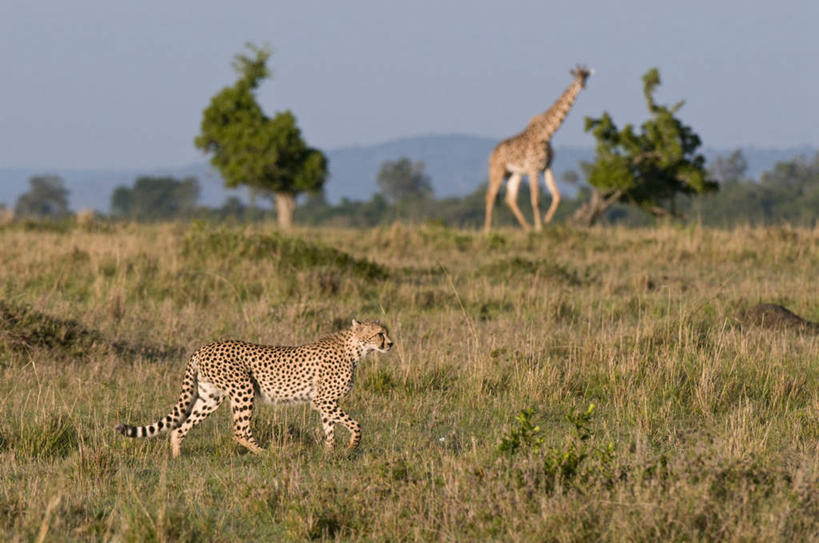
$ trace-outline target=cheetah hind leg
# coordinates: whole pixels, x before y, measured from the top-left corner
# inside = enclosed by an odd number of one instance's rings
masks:
[[[191,411],[184,422],[178,427],[172,430],[170,438],[171,452],[173,458],[179,457],[181,450],[181,445],[189,431],[208,416],[220,406],[224,398],[224,396],[220,390],[212,384],[205,382],[199,382],[197,391],[198,395],[191,408]]]
[[[265,451],[256,441],[252,434],[250,424],[254,408],[254,403],[255,395],[253,385],[249,378],[246,383],[244,383],[236,390],[231,395],[231,401],[233,416],[233,439],[238,443],[246,448],[254,454],[259,454]]]

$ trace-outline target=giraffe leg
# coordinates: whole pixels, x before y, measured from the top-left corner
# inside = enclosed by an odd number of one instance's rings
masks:
[[[533,213],[534,231],[541,231],[542,229],[539,213],[539,177],[537,169],[533,169],[528,175],[530,188],[530,196]]]
[[[528,231],[530,228],[526,220],[517,204],[517,197],[522,177],[522,173],[513,173],[507,182],[506,203],[511,209],[516,218],[524,230]]]
[[[546,184],[551,194],[552,200],[549,208],[544,218],[544,223],[549,223],[553,217],[561,200],[561,196],[554,178],[551,168],[546,168],[544,175]]]
[[[186,435],[191,428],[203,420],[219,407],[224,398],[223,392],[217,387],[211,383],[200,381],[198,384],[198,395],[191,408],[190,414],[184,422],[177,428],[173,430],[170,437],[172,457],[176,458],[180,455],[181,449],[181,445],[184,440]]]
[[[496,163],[497,162],[490,157],[489,179],[486,197],[486,206],[484,232],[489,233],[491,226],[493,209],[497,195],[503,183],[505,172],[503,166]]]

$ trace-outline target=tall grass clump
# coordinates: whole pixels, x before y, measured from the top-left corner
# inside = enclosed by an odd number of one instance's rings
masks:
[[[81,435],[75,424],[67,417],[53,414],[44,421],[32,420],[23,421],[20,427],[16,428],[9,437],[7,447],[22,458],[41,460],[49,460],[63,458],[80,449]]]

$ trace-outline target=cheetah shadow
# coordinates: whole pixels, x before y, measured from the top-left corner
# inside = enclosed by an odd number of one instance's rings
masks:
[[[254,435],[262,446],[269,451],[294,451],[299,450],[305,453],[318,455],[327,460],[351,460],[367,454],[366,447],[359,447],[353,450],[347,449],[347,436],[342,429],[337,429],[336,436],[336,447],[330,451],[326,450],[324,446],[324,436],[320,427],[312,427],[309,420],[306,426],[298,422],[286,422],[282,421],[262,422],[253,428]],[[241,453],[245,452],[243,447],[237,446]]]
[[[255,426],[253,430],[254,434],[263,446],[267,448],[284,448],[296,446],[302,448],[313,448],[321,445],[321,440],[318,434],[318,430],[314,431],[294,422],[273,421],[259,424]]]

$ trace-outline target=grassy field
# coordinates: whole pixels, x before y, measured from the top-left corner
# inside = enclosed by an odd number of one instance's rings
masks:
[[[251,540],[788,541],[819,540],[819,336],[745,326],[736,319],[742,309],[760,302],[782,303],[803,317],[819,321],[819,229],[604,228],[580,231],[555,226],[538,236],[507,229],[489,236],[430,225],[414,228],[399,225],[367,231],[304,229],[283,238],[271,226],[113,225],[89,222],[81,225],[5,225],[0,236],[0,540],[244,541]],[[306,407],[259,407],[253,429],[267,453],[250,455],[232,442],[228,409],[222,408],[190,433],[179,459],[171,459],[167,438],[129,441],[112,430],[118,422],[152,423],[175,403],[187,355],[202,343],[229,337],[274,344],[298,344],[346,326],[352,317],[380,320],[389,326],[397,347],[362,361],[352,393],[341,404],[363,425],[363,441],[357,453],[323,453],[318,416]]]

